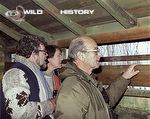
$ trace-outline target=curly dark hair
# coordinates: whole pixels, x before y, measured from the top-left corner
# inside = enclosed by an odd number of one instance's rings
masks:
[[[27,35],[25,36],[21,39],[20,39],[16,48],[16,54],[17,54],[24,57],[29,58],[30,57],[32,52],[34,51],[36,53],[40,52],[38,50],[38,49],[40,45],[40,44],[45,45],[46,45],[46,42],[45,42],[43,37],[41,37],[34,35]]]

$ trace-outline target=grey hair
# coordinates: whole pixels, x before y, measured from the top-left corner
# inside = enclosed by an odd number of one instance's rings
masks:
[[[86,47],[83,40],[85,38],[83,37],[79,37],[73,40],[72,41],[69,47],[68,55],[68,59],[71,61],[72,61],[76,60],[77,56],[77,53],[86,49]]]

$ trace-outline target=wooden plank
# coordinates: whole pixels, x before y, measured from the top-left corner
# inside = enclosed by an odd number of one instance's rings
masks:
[[[118,75],[126,70],[128,66],[127,65],[123,65],[121,66],[102,66],[98,69],[97,69],[93,72],[97,73],[98,77],[98,80],[103,82],[103,84],[110,84]],[[140,72],[139,74],[133,77],[131,81],[131,85],[136,86],[150,86],[150,65],[138,65],[137,67],[136,65],[136,70],[137,68]]]
[[[142,27],[137,27],[123,30],[123,29],[119,31],[104,33],[99,33],[87,35],[88,36],[92,37],[97,43],[97,44],[101,45],[99,44],[108,44],[128,42],[139,41],[145,41],[146,38],[149,42],[150,34],[150,24],[148,27],[148,25],[143,27],[141,26]],[[63,39],[59,40],[59,39],[55,41],[51,42],[48,43],[50,44],[55,44],[61,47],[68,47],[72,39],[76,37],[74,37],[69,36],[71,37],[69,38]]]
[[[138,19],[138,26],[150,26],[150,16],[146,17],[143,17]],[[150,12],[150,7],[149,10]]]
[[[1,36],[0,37],[0,43],[2,47],[1,46],[0,51],[3,51],[5,54],[7,51],[7,49],[5,41],[4,43],[5,38]]]
[[[112,62],[125,61],[139,61],[146,60],[150,60],[150,55],[134,55],[132,56],[119,56],[105,57],[101,57],[99,62]],[[62,62],[62,64],[66,64],[68,61],[68,59],[64,59]]]
[[[66,26],[69,30],[75,34],[80,35],[84,35],[86,31],[85,30],[82,26],[74,22],[68,17],[63,14],[61,14],[55,13],[57,14],[51,12],[54,11],[59,11],[54,5],[47,0],[31,0],[34,2],[49,13],[50,14],[60,22]]]
[[[111,62],[116,61],[114,62],[119,61],[137,61],[141,60],[139,61],[144,60],[150,60],[150,55],[134,55],[132,56],[120,56],[106,57],[101,57],[100,62]]]
[[[86,27],[87,34],[85,35],[93,37],[96,36],[101,35],[97,43],[100,44],[110,43],[113,42],[111,39],[113,38],[113,39],[115,43],[116,42],[119,42],[118,36],[120,38],[124,38],[122,39],[126,41],[129,39],[129,41],[132,34],[132,40],[133,38],[138,40],[138,39],[142,40],[144,38],[149,38],[150,30],[150,17],[142,17],[137,19],[138,21],[138,27],[132,28],[125,30],[126,29],[117,22],[109,23],[101,25],[92,26],[90,27]],[[65,32],[58,33],[54,33],[53,35],[55,40],[54,42],[50,42],[50,44],[58,44],[60,46],[64,47],[68,47],[69,44],[72,39],[76,37],[75,35],[70,32],[65,31]],[[116,33],[119,35],[114,38],[113,37],[115,37],[113,35],[109,37],[109,36],[112,31],[112,33]],[[67,40],[65,42],[67,43],[64,43],[66,44],[60,43],[64,41],[63,40]],[[136,30],[139,32],[138,36],[137,38]],[[127,35],[125,35],[123,37],[123,32]],[[141,35],[140,33],[140,28],[142,33]],[[106,37],[104,36],[105,34],[103,33],[106,33]],[[127,30],[129,33],[126,34]],[[105,40],[101,39],[104,38],[105,38]],[[129,35],[131,36],[129,37],[128,35]],[[115,41],[116,39],[118,41]],[[120,33],[121,31],[121,35]],[[122,42],[124,41],[120,41]]]
[[[30,34],[38,35],[39,36],[44,37],[46,41],[50,40],[54,40],[53,39],[52,35],[51,35],[48,33],[42,31],[33,26],[27,22],[25,21],[23,21],[19,24],[13,20],[5,16],[5,13],[10,10],[1,4],[0,5],[0,14],[4,17],[9,20],[16,25]]]
[[[120,42],[118,43],[129,41],[127,42],[134,41],[144,41],[144,39],[150,40],[147,38],[150,38],[150,26],[146,26],[144,27],[138,27],[122,30],[117,32],[105,33],[100,34],[96,35],[92,35],[91,37],[95,39],[98,44],[109,43],[113,43]]]
[[[0,44],[4,47],[6,47],[6,45],[4,41],[4,39],[1,35],[0,37]]]
[[[139,97],[150,98],[150,90],[143,90],[131,88],[128,88],[124,95],[126,96]]]
[[[11,28],[1,22],[0,23],[0,31],[2,31],[3,32],[17,41],[19,41],[23,36],[23,35]]]
[[[121,24],[126,28],[129,28],[137,25],[137,20],[126,11],[120,7],[117,3],[112,0],[96,0],[99,5],[100,5],[111,15]]]

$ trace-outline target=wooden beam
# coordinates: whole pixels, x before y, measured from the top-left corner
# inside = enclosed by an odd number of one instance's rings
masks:
[[[44,37],[46,41],[50,40],[54,40],[53,39],[52,35],[51,35],[48,33],[42,31],[33,26],[27,22],[25,21],[23,21],[19,24],[15,21],[5,16],[5,13],[10,10],[1,4],[0,5],[0,14],[4,17],[9,20],[20,28],[24,30],[30,34],[38,35],[39,36]]]
[[[144,17],[138,18],[138,26],[150,26],[150,16],[146,16],[148,17]]]
[[[149,39],[150,37],[150,26],[147,26],[143,27],[136,27],[128,29],[123,30],[123,29],[119,31],[104,33],[100,33],[88,35],[86,36],[89,36],[94,39],[97,43],[97,44],[101,45],[100,44],[118,43],[129,42],[138,41],[136,40],[141,41],[143,41],[145,39]],[[57,45],[61,47],[68,47],[71,41],[71,40],[76,37],[72,37],[71,39],[71,35],[69,39],[67,39],[57,40],[53,42],[49,42],[49,44],[53,44]]]
[[[96,0],[99,5],[100,5],[111,15],[121,24],[126,28],[129,28],[137,25],[137,20],[126,11],[120,7],[117,3],[112,0]]]
[[[131,88],[127,89],[127,90],[124,95],[126,96],[139,97],[150,98],[150,91],[148,90],[143,90]]]
[[[114,62],[119,61],[137,61],[146,60],[150,60],[150,55],[134,55],[132,56],[119,56],[105,57],[101,57],[100,62],[111,62],[116,61]]]
[[[2,31],[3,32],[17,41],[19,41],[23,36],[23,35],[11,28],[1,22],[0,23],[0,31]]]
[[[68,17],[63,14],[58,13],[54,13],[51,11],[55,11],[59,12],[61,10],[59,10],[51,3],[47,0],[31,0],[34,2],[42,8],[47,12],[50,14],[60,22],[64,25],[70,30],[72,30],[70,31],[77,35],[84,35],[86,32],[84,28],[80,25],[74,22]]]
[[[0,37],[0,44],[4,47],[6,47],[6,45],[4,41],[4,39],[1,35]]]
[[[88,33],[84,34],[88,36],[95,35],[105,33],[116,32],[121,31],[126,29],[120,24],[120,23],[112,21],[110,21],[110,23],[98,25],[94,26],[86,27],[86,32]],[[64,31],[66,32],[53,33],[53,35],[54,39],[58,40],[71,39],[75,38],[76,37],[73,33],[72,35],[72,32]],[[137,28],[143,27],[146,26],[144,27],[150,26],[150,17],[142,17],[137,19],[138,25],[139,26],[134,28]],[[93,19],[91,20],[95,20],[97,19]]]
[[[0,50],[1,51],[3,51],[5,53],[7,51],[7,47],[5,41],[4,43],[5,38],[1,36],[0,37],[0,43],[2,46]]]
[[[150,60],[150,54],[146,55],[140,55],[126,56],[119,56],[105,57],[101,57],[99,62],[112,62],[125,61],[139,61],[146,60]],[[66,64],[69,60],[68,59],[64,59],[62,62],[62,64]]]
[[[147,39],[150,38],[150,26],[145,26],[147,27],[136,27],[124,30],[118,31],[119,32],[104,33],[98,35],[90,36],[95,39],[98,44],[109,43],[123,42],[127,42],[128,40],[128,42],[135,41],[143,41],[143,39]]]
[[[98,80],[103,82],[105,84],[110,84],[118,75],[119,74],[123,72],[127,69],[128,66],[127,65],[124,65],[120,66],[102,66],[98,69],[94,71],[97,72],[98,74]],[[150,86],[150,65],[139,65],[135,67],[137,68],[136,69],[140,70],[139,74],[133,77],[131,81],[131,85],[136,86]],[[101,73],[98,73],[99,72],[101,71]]]

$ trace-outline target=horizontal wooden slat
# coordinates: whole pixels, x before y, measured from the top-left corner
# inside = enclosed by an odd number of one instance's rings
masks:
[[[102,57],[100,58],[100,62],[111,62],[124,61],[139,61],[146,60],[150,60],[150,55],[149,54],[147,55],[140,55],[126,56],[118,56],[106,57]],[[64,64],[69,60],[65,59],[61,62]]]
[[[92,37],[97,43],[97,44],[101,45],[99,44],[111,44],[120,43],[127,42],[144,41],[149,41],[150,35],[150,26],[147,26],[143,27],[136,27],[124,30],[117,31],[108,33],[100,33],[89,35],[88,36]],[[53,44],[57,45],[61,47],[68,47],[72,39],[76,37],[69,38],[63,39],[59,40],[59,39],[54,41],[50,41],[49,44]]]
[[[119,61],[133,61],[146,60],[150,60],[150,55],[134,55],[132,56],[119,56],[105,57],[101,57],[100,62],[106,62]]]
[[[120,66],[102,66],[98,69],[93,72],[96,72],[98,75],[98,80],[103,82],[103,84],[110,84],[118,75],[126,70],[128,66],[127,65],[124,65]],[[136,86],[150,86],[150,65],[140,65],[136,66],[136,70],[137,69],[140,71],[138,75],[137,75],[132,78],[131,85]]]
[[[134,89],[127,89],[127,90],[124,95],[126,96],[139,97],[150,98],[150,90],[142,90],[136,89],[132,88]]]
[[[116,77],[127,69],[128,66],[127,65],[123,65],[121,66],[102,66],[98,69],[97,69],[93,72],[96,73],[98,76],[98,80],[104,82],[102,83],[106,85],[109,84],[114,80],[115,80]],[[131,83],[132,86],[150,86],[150,65],[139,65],[135,67],[137,68],[135,69],[140,70],[139,74],[132,78]],[[8,62],[6,63],[5,64],[5,71],[9,69],[14,63]]]

